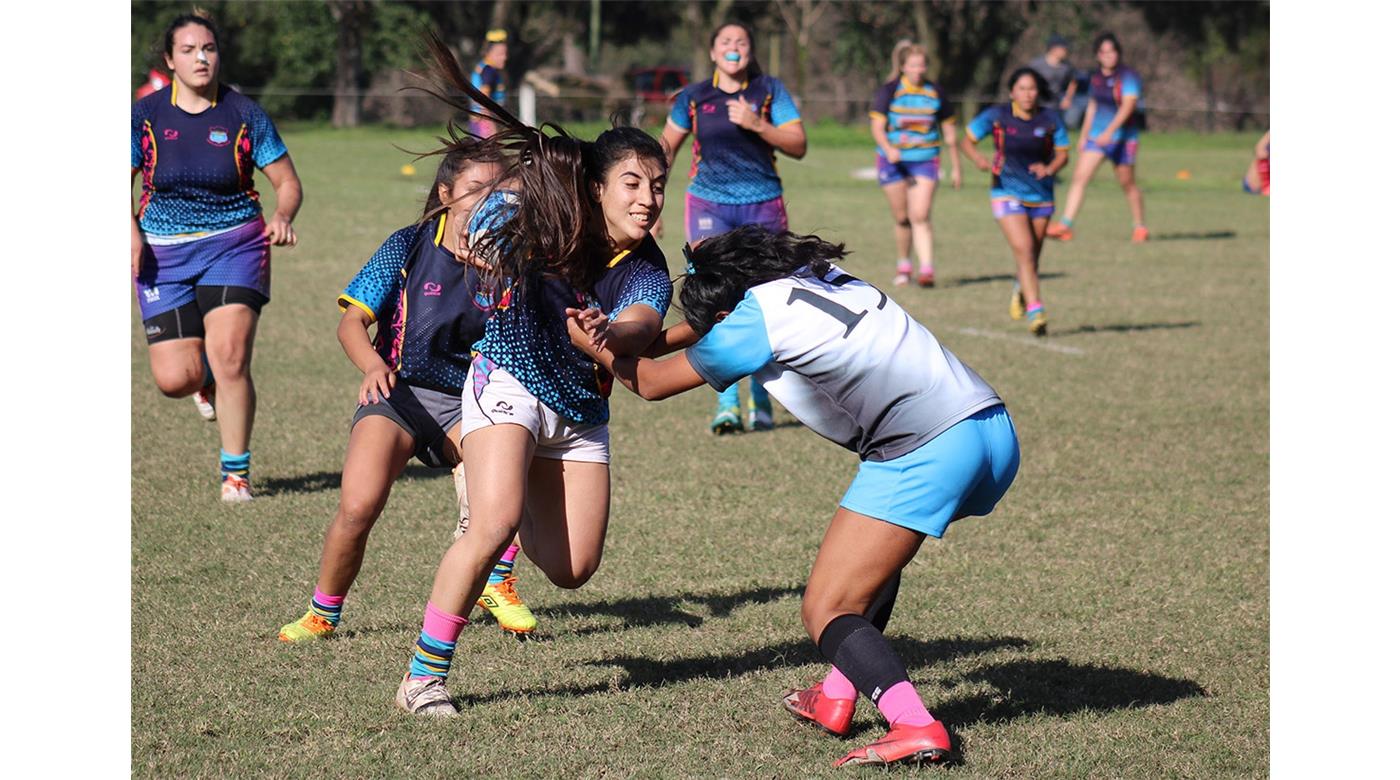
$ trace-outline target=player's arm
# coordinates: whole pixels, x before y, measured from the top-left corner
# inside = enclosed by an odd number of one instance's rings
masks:
[[[1068,110],[1072,104],[1074,96],[1077,94],[1077,80],[1072,76],[1064,95],[1061,100],[1059,106],[1061,110]]]
[[[958,145],[954,142],[946,145],[951,159],[952,167],[952,180],[955,189],[960,189],[962,185],[962,171]],[[956,139],[958,135],[956,119],[950,116],[941,123],[942,138],[949,139]]]
[[[646,350],[640,354],[644,357],[655,358],[664,356],[693,345],[699,341],[699,336],[688,323],[684,321],[662,331]]]
[[[1270,155],[1270,131],[1267,131],[1256,144],[1254,151],[1254,156],[1256,160],[1268,159]]]
[[[978,152],[975,145],[979,139],[973,137],[973,131],[969,127],[964,134],[959,138],[958,145],[964,155],[965,154],[979,170],[987,171],[991,169],[991,164],[989,160]]]
[[[887,134],[888,128],[888,120],[885,114],[872,111],[870,115],[870,126],[872,137],[888,162],[897,163],[900,159],[900,153],[898,149],[889,143]]]
[[[1128,95],[1124,97],[1114,116],[1109,123],[1096,139],[1101,145],[1105,145],[1097,139],[1104,138],[1110,140],[1112,135],[1131,117],[1136,107],[1138,100],[1137,96]]]
[[[1088,103],[1086,109],[1081,125],[1080,134],[1077,145],[1077,150],[1082,153],[1086,147],[1086,143],[1090,136],[1094,121],[1097,109],[1097,101],[1091,99]]]
[[[348,358],[364,375],[359,391],[359,401],[363,406],[390,396],[390,390],[396,385],[396,375],[373,347],[368,331],[372,319],[358,306],[347,306],[337,327],[337,337]]]
[[[601,365],[613,375],[615,380],[645,400],[660,400],[706,384],[705,380],[698,374],[685,357],[677,356],[661,360],[654,360],[649,358],[621,357],[605,347],[597,347],[579,324],[576,317],[570,316],[567,321],[571,339],[575,346]]]
[[[273,245],[281,246],[285,245],[296,246],[297,238],[291,224],[302,204],[302,190],[301,183],[289,153],[284,155],[262,168],[277,194],[277,209],[267,223],[264,235],[270,239]]]
[[[661,143],[667,158],[668,169],[672,164],[679,149],[691,131],[678,125],[669,117],[662,132]]]
[[[627,307],[609,322],[597,340],[600,345],[620,356],[633,356],[641,354],[658,336],[662,329],[662,318],[655,308],[647,304],[639,303]]]
[[[131,217],[131,267],[133,278],[140,274],[141,266],[141,261],[144,251],[144,235],[140,228],[136,215],[136,210],[133,206]],[[141,169],[132,167],[132,183]]]
[[[755,126],[747,129],[755,130],[764,141],[785,154],[796,159],[800,159],[805,156],[807,149],[807,141],[804,127],[800,119],[777,127],[770,122],[754,115],[755,119]]]

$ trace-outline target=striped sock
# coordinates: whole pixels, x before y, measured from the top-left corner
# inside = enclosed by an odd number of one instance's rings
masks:
[[[497,584],[503,582],[512,574],[515,560],[520,548],[515,544],[511,544],[501,558],[495,565],[492,572],[488,577],[487,584]]]
[[[429,601],[425,609],[423,626],[416,644],[414,654],[409,667],[409,678],[447,678],[457,639],[467,622],[466,618],[441,611]]]
[[[345,595],[334,596],[326,594],[316,587],[310,606],[311,611],[327,621],[333,626],[337,626],[340,620]]]
[[[220,449],[220,465],[221,475],[225,477],[231,475],[247,479],[250,472],[251,451],[235,455]]]
[[[1028,316],[1034,315],[1036,313],[1040,312],[1043,308],[1041,301],[1028,302],[1026,308],[1026,312]]]

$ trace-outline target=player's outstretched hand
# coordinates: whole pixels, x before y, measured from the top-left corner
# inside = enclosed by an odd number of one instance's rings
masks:
[[[366,371],[359,390],[359,401],[362,406],[380,402],[380,398],[387,399],[396,383],[396,374],[385,364],[381,362],[380,365]]]
[[[275,214],[267,223],[262,236],[269,239],[273,246],[296,246],[297,238],[290,222],[284,217]]]

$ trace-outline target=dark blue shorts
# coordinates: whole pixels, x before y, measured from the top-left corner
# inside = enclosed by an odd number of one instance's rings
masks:
[[[686,239],[690,242],[696,242],[702,239],[721,234],[744,225],[757,224],[775,233],[787,230],[788,225],[785,207],[781,196],[767,201],[748,204],[722,204],[706,200],[687,193],[685,203]]]
[[[194,302],[196,286],[249,288],[262,295],[264,299],[270,298],[270,241],[262,235],[265,228],[263,219],[259,217],[230,231],[184,243],[169,245],[147,245],[140,272],[135,282],[143,320]]]

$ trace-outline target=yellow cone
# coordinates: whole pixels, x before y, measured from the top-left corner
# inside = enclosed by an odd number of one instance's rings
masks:
[[[413,176],[416,172],[415,167],[411,164],[404,164],[400,169],[400,173],[404,176]]]

